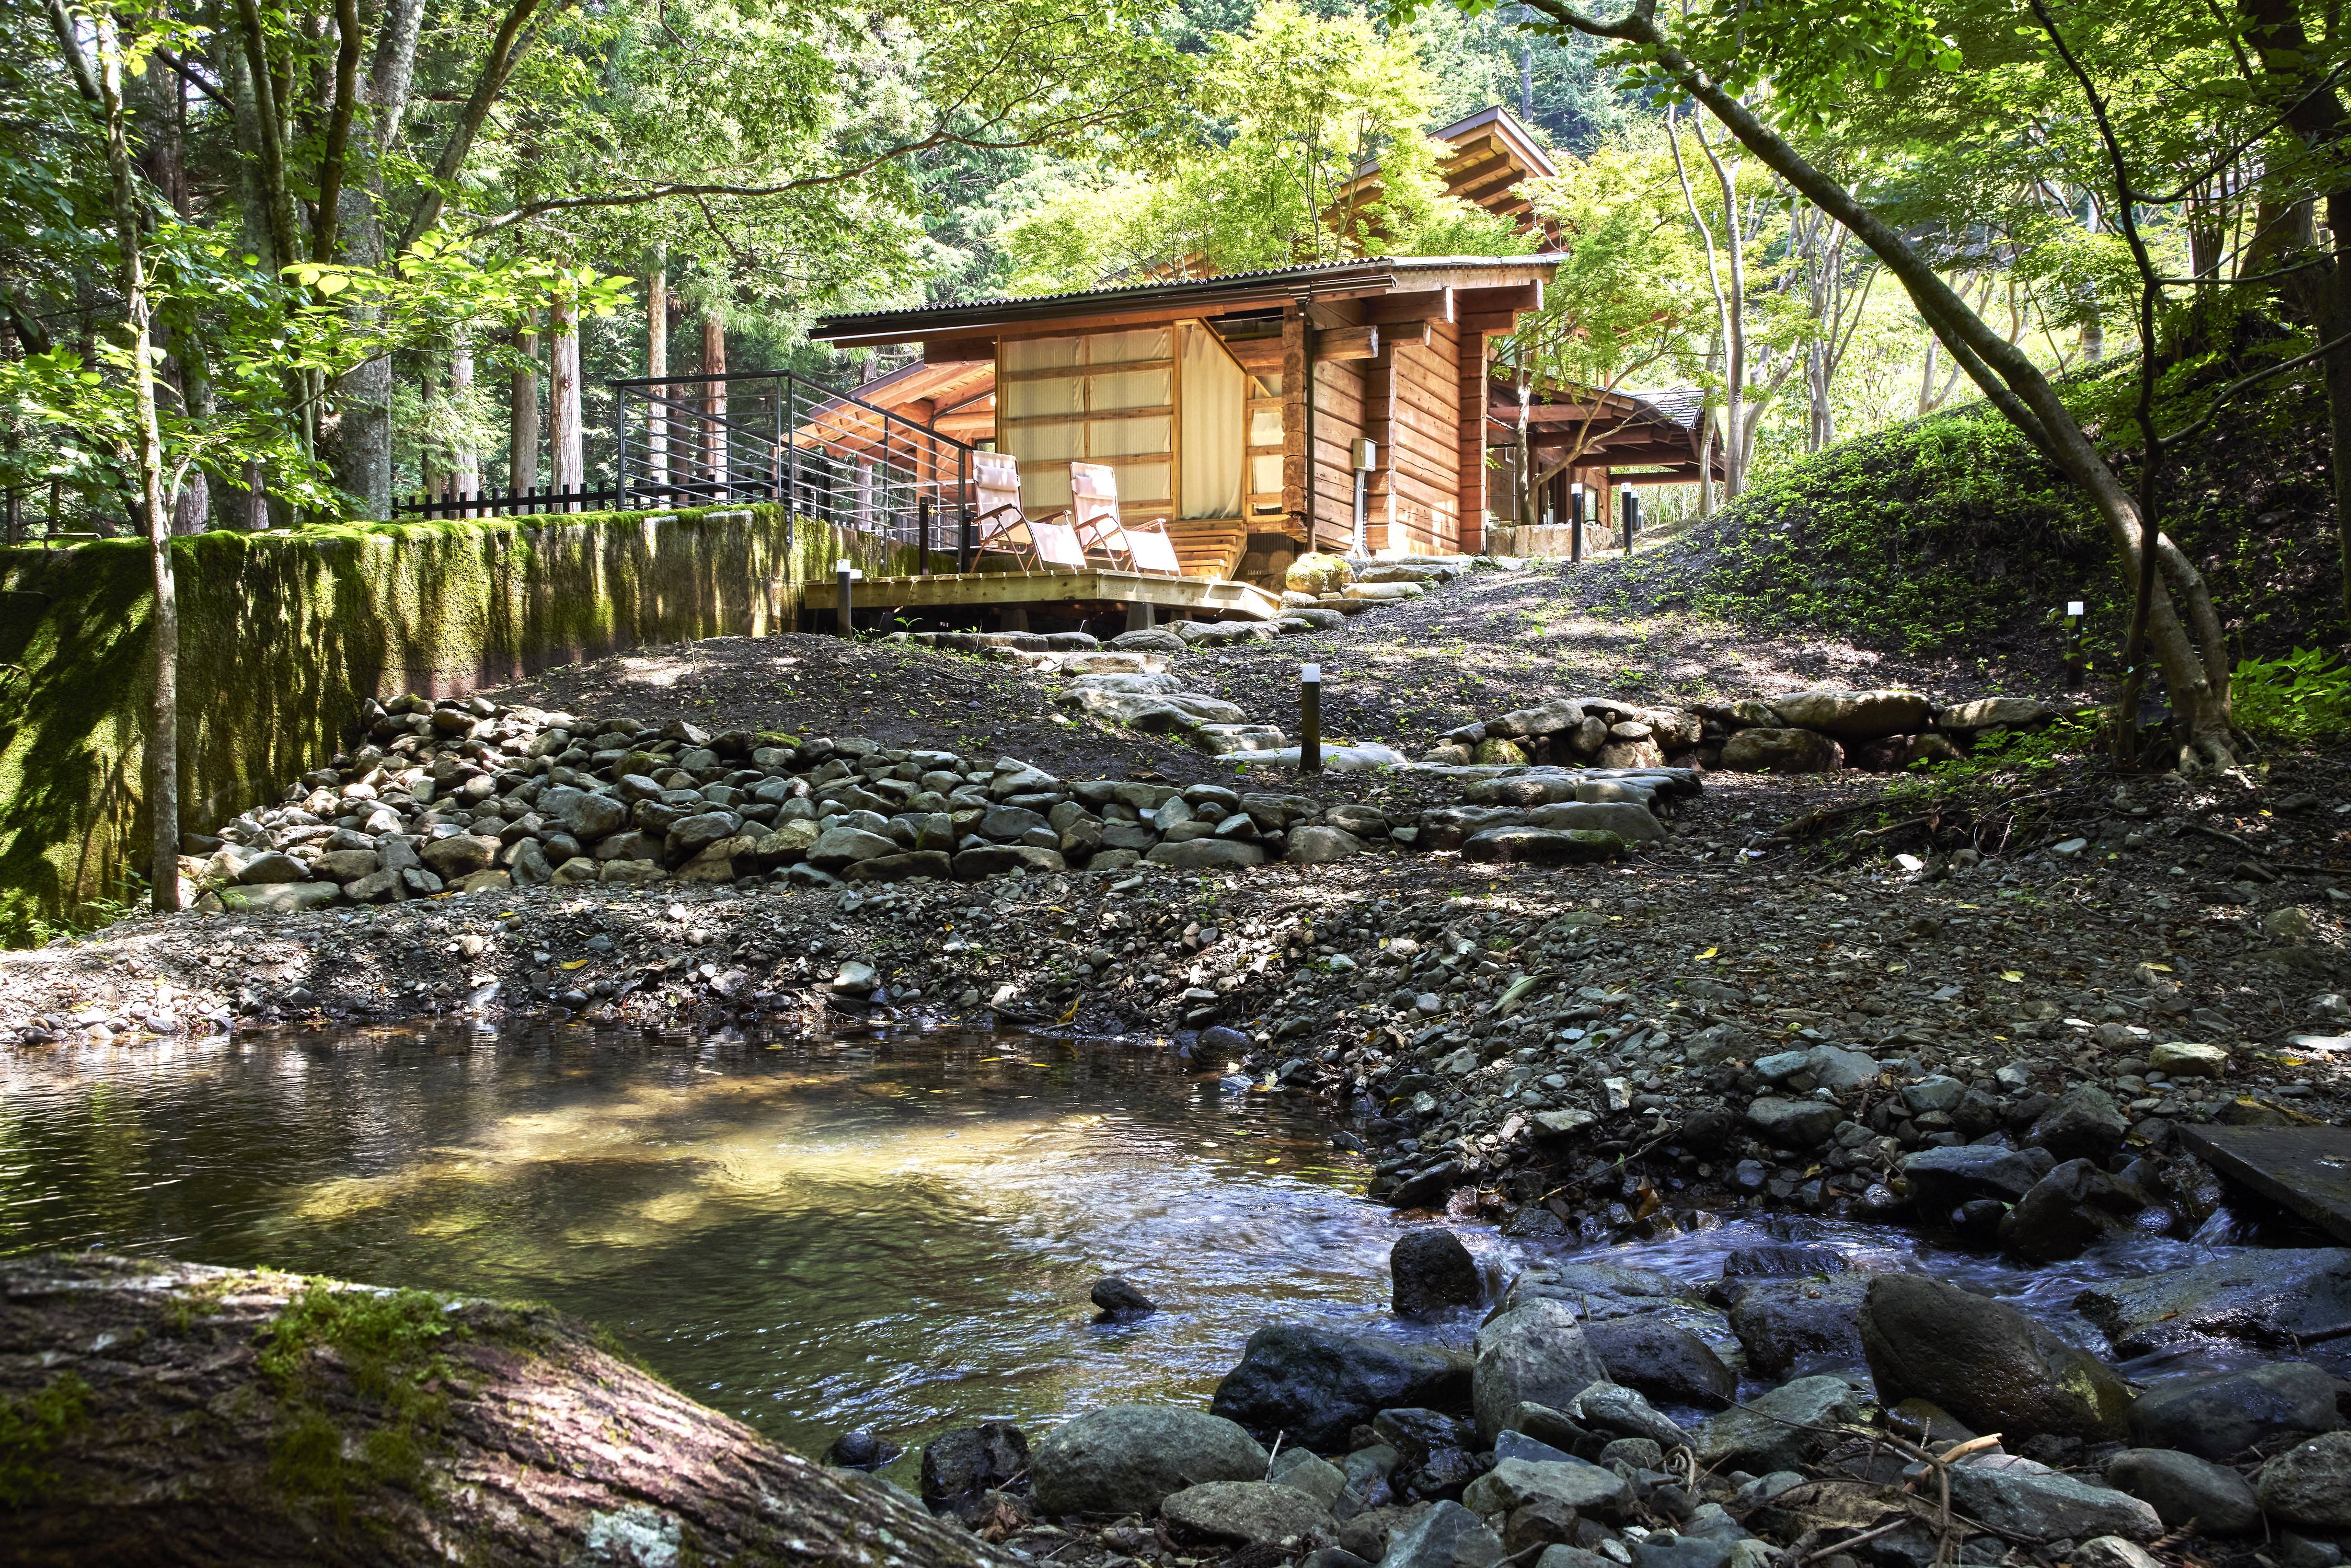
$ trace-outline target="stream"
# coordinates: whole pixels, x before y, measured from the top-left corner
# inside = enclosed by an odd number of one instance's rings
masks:
[[[1234,1092],[1218,1079],[1225,1066],[1142,1046],[949,1031],[774,1043],[739,1035],[659,1036],[568,1024],[488,1033],[415,1028],[28,1052],[0,1058],[0,1254],[94,1248],[551,1302],[600,1322],[680,1388],[809,1453],[860,1426],[912,1445],[946,1426],[1004,1417],[1036,1427],[1103,1404],[1136,1399],[1203,1405],[1254,1328],[1281,1319],[1466,1345],[1479,1314],[1401,1325],[1388,1314],[1386,1261],[1398,1218],[1361,1197],[1369,1172],[1330,1145],[1327,1122],[1304,1098]],[[1527,1262],[1572,1257],[1648,1268],[1695,1282],[1719,1278],[1729,1249],[1795,1239],[1878,1267],[1915,1267],[2005,1296],[2072,1339],[2101,1347],[2069,1301],[2087,1280],[2200,1262],[2241,1243],[2224,1213],[2194,1242],[2147,1240],[2032,1271],[1982,1256],[1935,1251],[1896,1228],[1831,1222],[1752,1219],[1608,1249],[1507,1239],[1475,1225],[1460,1231],[1494,1281]],[[1096,1325],[1087,1289],[1108,1272],[1127,1276],[1163,1307],[1138,1323]]]

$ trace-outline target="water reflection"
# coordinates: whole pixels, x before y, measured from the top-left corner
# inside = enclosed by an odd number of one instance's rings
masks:
[[[0,1245],[9,1251],[98,1246],[554,1301],[601,1321],[681,1386],[803,1448],[858,1423],[912,1437],[954,1419],[1047,1419],[1116,1397],[1204,1400],[1253,1326],[1282,1315],[1367,1328],[1382,1322],[1393,1218],[1359,1198],[1363,1170],[1333,1152],[1307,1108],[1221,1092],[1215,1077],[1150,1049],[952,1035],[821,1043],[666,1039],[565,1030],[490,1037],[418,1031],[16,1058],[0,1066]],[[1138,1325],[1092,1325],[1086,1287],[1103,1272],[1126,1273],[1165,1309]],[[1414,1331],[1459,1341],[1468,1323]]]

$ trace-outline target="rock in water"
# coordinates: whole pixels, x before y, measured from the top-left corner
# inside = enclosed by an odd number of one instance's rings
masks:
[[[1264,1433],[1287,1432],[1289,1441],[1319,1450],[1342,1448],[1353,1427],[1369,1422],[1381,1409],[1460,1404],[1468,1391],[1467,1369],[1458,1353],[1371,1336],[1353,1336],[1305,1325],[1281,1323],[1256,1331],[1247,1342],[1240,1363],[1219,1383],[1210,1408],[1215,1415]]]
[[[1651,1317],[1623,1318],[1584,1324],[1585,1341],[1600,1357],[1611,1380],[1667,1403],[1721,1408],[1730,1404],[1737,1396],[1738,1375],[1695,1333]]]
[[[2272,1344],[2294,1344],[2341,1335],[2351,1327],[2351,1249],[2251,1250],[2236,1257],[2153,1275],[2101,1281],[2074,1297],[2074,1306],[2106,1334],[2116,1354],[2133,1357],[2214,1337]]]
[[[1267,1469],[1267,1452],[1238,1425],[1217,1416],[1175,1407],[1123,1404],[1095,1410],[1056,1427],[1035,1445],[1031,1452],[1032,1490],[1038,1507],[1048,1514],[1153,1512],[1169,1493],[1208,1480],[1258,1480]]]
[[[1090,1299],[1105,1319],[1123,1321],[1146,1316],[1157,1312],[1157,1304],[1123,1277],[1109,1276],[1097,1281],[1091,1289]]]
[[[789,1452],[600,1348],[590,1329],[548,1310],[413,1291],[383,1292],[287,1275],[85,1254],[0,1261],[0,1398],[16,1410],[39,1401],[59,1416],[6,1525],[10,1562],[445,1564],[457,1540],[466,1561],[494,1568],[617,1562],[620,1542],[643,1548],[638,1562],[820,1561],[845,1568],[1018,1568],[1012,1558],[883,1485]]]
[[[866,1429],[857,1429],[841,1435],[828,1448],[824,1462],[836,1467],[871,1471],[889,1463],[904,1452],[903,1448]]]
[[[1754,1370],[1769,1377],[1806,1376],[1821,1373],[1859,1374],[1865,1360],[1858,1325],[1863,1301],[1870,1282],[1866,1276],[1846,1274],[1818,1281],[1766,1278],[1742,1287],[1728,1321]]]
[[[2241,1460],[2250,1450],[2274,1448],[2275,1439],[2314,1436],[2340,1429],[2346,1425],[2337,1406],[2339,1383],[2330,1374],[2306,1362],[2281,1362],[2241,1371],[2167,1380],[2149,1389],[2129,1411],[2130,1437],[2143,1447],[2179,1450],[2223,1463]]]
[[[1482,1298],[1482,1280],[1475,1261],[1462,1241],[1450,1229],[1430,1227],[1409,1231],[1396,1241],[1391,1250],[1392,1309],[1398,1316],[1417,1317],[1457,1307],[1476,1305]]]
[[[1880,1399],[1889,1406],[1913,1396],[1931,1401],[1970,1427],[2010,1435],[2049,1434],[2101,1442],[2122,1438],[2132,1396],[2113,1369],[2033,1323],[2011,1307],[1922,1275],[1887,1274],[1872,1279],[1858,1319],[1862,1345]]]
[[[1479,1330],[1473,1353],[1472,1399],[1479,1438],[1490,1445],[1520,1402],[1531,1402],[1556,1408],[1567,1408],[1585,1387],[1606,1381],[1605,1367],[1585,1342],[1574,1311],[1561,1301],[1536,1297],[1499,1314]]]
[[[927,1503],[948,1504],[977,1498],[985,1491],[1005,1488],[1029,1470],[1029,1449],[1024,1433],[1009,1422],[991,1422],[943,1433],[925,1447],[921,1462],[922,1496]]]

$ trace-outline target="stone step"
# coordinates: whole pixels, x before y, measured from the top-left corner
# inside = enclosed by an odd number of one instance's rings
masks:
[[[1191,733],[1191,741],[1199,750],[1217,756],[1280,749],[1290,743],[1281,729],[1270,725],[1241,723],[1201,725]]]

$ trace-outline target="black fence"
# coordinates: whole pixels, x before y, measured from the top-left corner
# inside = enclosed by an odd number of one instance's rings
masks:
[[[534,487],[523,491],[488,492],[436,497],[423,493],[393,504],[392,516],[444,518],[525,514],[546,514],[621,509],[622,493],[618,487],[557,489]]]
[[[953,552],[967,561],[972,448],[918,422],[785,372],[733,373],[613,382],[616,479],[609,486],[414,497],[395,503],[393,516],[432,518],[701,507],[767,501],[833,527],[875,534],[923,552]]]

